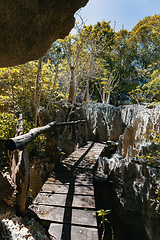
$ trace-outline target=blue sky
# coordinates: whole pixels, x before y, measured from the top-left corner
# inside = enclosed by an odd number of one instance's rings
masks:
[[[130,30],[141,20],[146,16],[151,16],[154,14],[160,14],[160,0],[89,0],[89,2],[86,7],[82,8],[81,11],[81,15],[83,18],[86,24],[87,25],[92,24],[93,26],[96,22],[104,20],[107,21],[111,21],[111,26],[113,27],[114,26],[114,22],[116,22],[116,26],[115,31],[120,31],[118,30],[122,29],[122,25],[123,25],[125,29]]]

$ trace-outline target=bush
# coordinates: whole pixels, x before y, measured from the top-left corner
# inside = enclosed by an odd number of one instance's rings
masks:
[[[7,150],[4,145],[5,141],[6,140],[15,136],[15,132],[18,119],[17,118],[15,115],[10,113],[4,112],[5,113],[0,113],[0,169],[1,171],[8,170],[9,164],[9,159],[8,155]],[[29,144],[27,146],[28,151],[30,160],[33,160],[36,156],[36,159],[41,158],[39,159],[45,158],[45,149],[46,139],[44,135],[40,135]],[[29,122],[24,119],[23,122],[24,129],[24,133],[26,133],[30,131],[34,126],[32,122]]]
[[[16,116],[15,115],[10,113],[4,112],[5,113],[0,113],[0,139],[7,139],[13,137],[14,137],[16,128],[17,120]]]

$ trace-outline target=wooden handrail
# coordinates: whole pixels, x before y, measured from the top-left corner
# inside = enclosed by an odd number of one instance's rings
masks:
[[[5,141],[5,146],[8,150],[13,151],[17,149],[19,150],[23,150],[27,145],[27,144],[33,140],[39,135],[46,132],[51,130],[54,127],[58,127],[70,125],[74,125],[75,124],[87,122],[87,120],[76,120],[78,121],[64,122],[60,123],[56,123],[55,121],[52,122],[47,124],[47,125],[40,127],[31,129],[28,133],[12,138],[9,139]]]

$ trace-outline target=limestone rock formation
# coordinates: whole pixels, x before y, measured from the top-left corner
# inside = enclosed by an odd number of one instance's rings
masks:
[[[74,121],[79,120],[87,120],[87,123],[82,123],[75,126],[69,126],[58,128],[59,142],[59,146],[66,154],[70,154],[71,152],[75,150],[76,146],[81,146],[86,143],[87,140],[96,141],[105,141],[109,140],[116,141],[119,139],[120,134],[122,134],[122,126],[121,113],[119,109],[111,105],[107,104],[96,103],[94,104],[88,104],[80,106],[74,107],[69,105],[63,106],[62,110],[57,110],[55,118],[56,122]]]
[[[0,201],[5,201],[8,205],[13,206],[15,205],[16,201],[16,187],[9,173],[8,172],[4,173],[0,172],[0,193],[1,191],[0,197]]]
[[[82,146],[87,143],[88,138],[87,123],[83,122],[85,123],[79,123],[75,125],[70,126],[66,126],[59,128],[58,129],[58,133],[59,137],[58,144],[59,148],[67,155],[74,151],[76,148],[77,147]],[[56,116],[55,115],[56,122],[63,122],[81,120],[85,120],[86,118],[86,113],[83,108],[79,107],[74,108],[70,104],[65,106],[61,109],[62,110],[57,111]]]
[[[119,152],[122,156],[124,158],[129,160],[137,154],[139,154],[143,147],[151,144],[151,141],[145,137],[151,133],[150,131],[155,131],[160,132],[160,105],[156,105],[151,108],[147,105],[127,105],[129,106],[124,106],[120,108],[121,110],[122,121],[125,128],[123,135],[120,136],[119,143]]]
[[[37,59],[43,56],[50,47],[51,47],[52,42],[59,38],[64,38],[70,31],[74,25],[74,14],[79,8],[83,7],[87,4],[88,0],[39,0],[31,1],[33,0],[6,1],[0,0],[0,14],[1,18],[0,25],[0,67],[12,66],[25,63],[31,60]]]
[[[160,228],[159,230],[160,215],[156,213],[155,208],[157,206],[151,206],[151,199],[156,199],[155,190],[160,187],[160,183],[157,178],[157,171],[160,171],[156,166],[148,165],[145,160],[142,160],[137,157],[132,159],[130,162],[126,162],[117,152],[110,158],[103,157],[99,159],[99,167],[101,164],[101,173],[103,171],[103,178],[106,182],[105,188],[101,187],[101,191],[98,187],[98,196],[100,196],[99,202],[102,201],[103,207],[105,209],[111,209],[112,215],[111,223],[115,237],[114,239],[122,240],[144,240],[159,240],[160,238]],[[110,182],[113,185],[109,185]]]
[[[106,140],[116,141],[120,138],[119,137],[122,133],[122,128],[121,111],[117,108],[112,105],[104,103],[105,104],[100,103],[96,103],[94,104],[87,104],[84,108],[86,113],[86,117],[88,121],[88,138],[91,140],[108,141]]]
[[[115,239],[132,240],[160,240],[160,231],[159,227],[160,219],[160,215],[155,210],[156,204],[151,207],[151,199],[156,199],[157,195],[155,193],[156,189],[160,189],[160,180],[159,182],[160,170],[159,166],[160,162],[159,158],[155,156],[154,161],[150,162],[144,157],[153,150],[155,152],[160,153],[160,145],[153,143],[148,139],[146,137],[150,130],[160,132],[160,105],[156,105],[151,108],[147,105],[130,105],[126,106],[120,107],[122,123],[124,131],[119,137],[119,144],[117,152],[115,154],[101,157],[98,162],[95,180],[101,182],[97,189],[97,200],[100,204],[99,208],[108,209],[112,209],[112,214],[111,221]],[[143,159],[135,155],[144,155]]]
[[[49,157],[52,163],[53,162],[55,164],[57,163],[58,155],[57,143],[58,139],[57,128],[53,128],[52,131],[49,131],[45,133],[46,139],[47,137],[46,146],[46,153],[47,157]],[[44,126],[49,123],[53,121],[52,118],[47,110],[42,107],[40,107],[39,112],[39,118],[40,126]]]

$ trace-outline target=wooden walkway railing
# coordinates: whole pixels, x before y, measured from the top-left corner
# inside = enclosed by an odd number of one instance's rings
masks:
[[[66,122],[59,123],[53,122],[51,122],[44,126],[36,128],[31,129],[28,133],[24,134],[23,133],[24,129],[23,128],[23,119],[22,114],[20,114],[17,125],[16,130],[15,137],[9,139],[5,141],[5,146],[8,150],[8,154],[10,159],[10,165],[11,175],[16,185],[17,192],[16,197],[16,207],[17,213],[21,215],[21,216],[25,216],[28,204],[28,194],[30,178],[30,166],[29,159],[26,147],[28,143],[29,143],[33,140],[39,135],[43,133],[50,133],[47,135],[48,141],[48,145],[50,146],[48,150],[48,152],[55,153],[50,155],[52,155],[52,158],[54,154],[54,160],[56,163],[57,145],[57,140],[53,138],[58,136],[53,136],[57,134],[53,131],[58,127],[62,127],[63,126],[80,124],[88,122],[85,120],[81,120]]]
[[[48,225],[49,227],[48,231],[52,239],[65,240],[98,240],[98,229],[96,215],[96,211],[94,195],[93,176],[93,169],[98,158],[105,146],[105,144],[89,142],[87,145],[78,149],[74,152],[68,157],[63,160],[61,164],[56,170],[56,172],[52,172],[39,193],[30,207],[31,210],[35,212],[42,222],[44,224]]]

